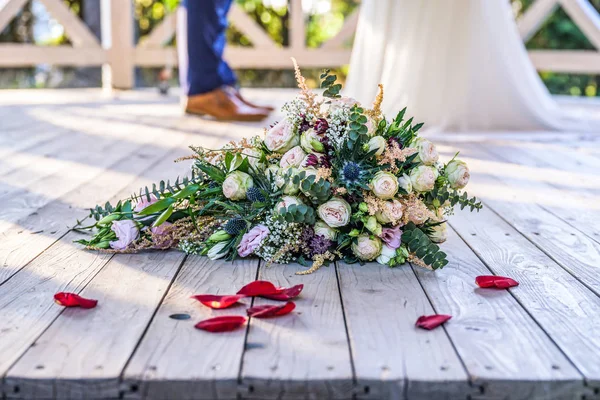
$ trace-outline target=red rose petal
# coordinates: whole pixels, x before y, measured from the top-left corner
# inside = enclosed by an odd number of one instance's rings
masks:
[[[244,295],[195,295],[191,297],[199,301],[204,305],[213,309],[222,309],[227,308],[235,304],[241,299],[245,297]]]
[[[223,332],[232,331],[239,328],[246,322],[247,318],[243,316],[220,316],[201,321],[202,322],[196,323],[195,328],[211,332]]]
[[[476,283],[479,287],[484,288],[495,288],[504,289],[520,285],[519,283],[511,278],[491,275],[492,276],[476,276]]]
[[[302,292],[304,284],[300,284],[289,288],[277,288],[278,291],[276,293],[263,295],[260,297],[268,298],[268,299],[284,301],[292,299],[298,296]]]
[[[244,295],[249,297],[262,296],[268,294],[273,294],[278,292],[279,290],[274,284],[268,281],[258,280],[250,283],[241,288],[237,293],[239,295]]]
[[[430,315],[428,316],[422,316],[418,318],[416,322],[416,326],[425,329],[430,330],[435,328],[452,318],[452,316],[448,315]]]
[[[295,308],[295,303],[291,302],[287,302],[286,304],[278,306],[279,305],[264,305],[251,307],[247,311],[248,316],[256,318],[266,318],[285,315],[291,313]]]
[[[79,307],[83,308],[88,309],[96,307],[98,300],[88,299],[84,298],[74,293],[63,292],[59,292],[54,295],[54,299],[56,303],[62,306],[69,307]]]

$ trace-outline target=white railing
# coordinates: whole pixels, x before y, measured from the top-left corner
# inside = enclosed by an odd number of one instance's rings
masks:
[[[176,49],[166,46],[176,32],[176,13],[169,14],[146,38],[134,45],[133,12],[132,2],[125,0],[101,0],[102,26],[103,37],[100,43],[87,27],[69,10],[61,0],[40,0],[55,19],[62,24],[74,46],[45,47],[26,44],[0,43],[0,67],[28,66],[47,63],[57,65],[81,66],[104,65],[103,81],[105,86],[120,88],[132,88],[134,83],[133,71],[135,66],[153,67],[177,64]],[[302,0],[290,0],[290,46],[282,47],[274,42],[259,25],[235,4],[229,16],[232,24],[252,41],[253,47],[228,46],[225,56],[234,68],[255,68],[276,69],[289,67],[289,60],[292,55],[305,67],[332,67],[348,64],[351,49],[343,45],[352,40],[358,19],[358,10],[348,17],[339,33],[316,50],[306,47],[306,20],[302,10]],[[600,50],[600,16],[587,0],[537,0],[517,22],[524,41],[534,35],[549,15],[561,6],[596,48]],[[586,73],[600,73],[600,51],[531,50],[530,56],[537,69],[561,72]],[[0,32],[4,28],[28,0],[0,0]]]

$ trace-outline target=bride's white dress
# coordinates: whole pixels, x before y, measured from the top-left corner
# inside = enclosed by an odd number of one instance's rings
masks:
[[[410,115],[432,127],[457,131],[480,130],[598,130],[600,123],[582,120],[559,109],[536,72],[530,61],[517,29],[508,0],[363,0],[345,93],[365,104],[370,104],[375,96],[378,83],[383,83],[385,90],[384,110],[388,116],[406,105]]]

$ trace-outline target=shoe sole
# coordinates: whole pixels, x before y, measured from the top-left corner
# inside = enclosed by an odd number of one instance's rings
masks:
[[[213,116],[209,114],[195,111],[185,110],[185,114],[203,117],[209,117],[218,121],[225,122],[237,121],[240,122],[258,122],[262,121],[268,117],[267,115],[256,115],[240,116],[235,118],[219,117]]]

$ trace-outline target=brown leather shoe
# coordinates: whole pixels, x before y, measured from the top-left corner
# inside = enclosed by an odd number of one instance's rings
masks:
[[[263,105],[259,105],[252,103],[241,96],[241,94],[238,89],[232,86],[227,86],[226,89],[228,91],[235,96],[241,101],[245,104],[252,107],[265,110],[269,113],[275,110],[275,107]]]
[[[190,114],[201,115],[208,115],[223,121],[260,121],[269,116],[268,110],[252,107],[246,104],[224,88],[220,88],[204,94],[191,96],[186,99],[185,106],[185,112]]]

